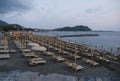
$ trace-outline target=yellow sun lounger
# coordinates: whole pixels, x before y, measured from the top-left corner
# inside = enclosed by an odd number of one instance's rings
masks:
[[[84,67],[75,63],[72,63],[68,61],[65,61],[64,64],[73,69],[76,71],[83,69]]]
[[[116,57],[111,55],[110,57],[110,55],[106,55],[106,57],[113,60],[117,60],[117,58]]]
[[[46,62],[46,60],[42,59],[44,58],[38,57],[36,58],[31,58],[33,59],[29,60],[29,64],[32,65],[41,64],[45,64]]]
[[[26,57],[35,57],[36,56],[35,53],[31,53],[33,52],[29,53],[24,53],[22,54]]]
[[[110,60],[106,58],[100,56],[96,56],[96,58],[102,61],[106,62],[110,62]]]
[[[98,63],[93,60],[88,59],[86,58],[81,59],[87,63],[92,64],[90,65],[96,66],[100,64]]]
[[[82,57],[71,53],[67,54],[71,57],[72,57],[76,59],[80,59]]]
[[[54,59],[59,62],[62,61],[66,60],[62,57],[58,55],[54,55],[52,56],[53,58]]]
[[[5,59],[10,58],[10,54],[0,54],[0,59]]]
[[[44,51],[43,53],[46,55],[50,56],[54,54],[55,53],[53,53],[49,51]]]

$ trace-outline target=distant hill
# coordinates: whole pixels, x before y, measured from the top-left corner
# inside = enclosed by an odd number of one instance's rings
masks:
[[[8,25],[0,25],[0,31],[15,31],[13,30],[17,31],[20,31],[24,29],[24,27],[20,25],[16,24],[10,24]]]
[[[18,30],[19,30],[19,31],[24,29],[24,27],[18,24],[8,24],[7,22],[0,20],[0,31],[11,31],[16,30],[14,31]]]
[[[71,27],[69,26],[61,28],[53,29],[56,31],[91,31],[93,30],[88,27],[89,26],[78,25],[77,26]]]
[[[1,20],[0,21],[0,25],[8,25],[8,23]]]
[[[18,24],[8,24],[7,22],[0,20],[0,31],[19,31],[23,30],[28,31],[51,31],[51,29],[38,29],[30,28],[26,28]],[[60,28],[53,29],[52,31],[91,31],[93,30],[88,27],[89,26],[78,25],[73,27],[68,26]]]

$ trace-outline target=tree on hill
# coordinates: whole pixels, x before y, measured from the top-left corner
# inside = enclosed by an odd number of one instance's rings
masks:
[[[24,29],[23,27],[17,24],[12,24],[10,25],[0,25],[0,31],[11,31],[16,30],[14,31],[19,30],[20,31]]]

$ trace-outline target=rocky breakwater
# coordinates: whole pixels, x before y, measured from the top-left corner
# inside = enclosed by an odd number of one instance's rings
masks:
[[[57,37],[82,37],[95,36],[101,36],[98,34],[79,34],[75,35],[61,35]]]

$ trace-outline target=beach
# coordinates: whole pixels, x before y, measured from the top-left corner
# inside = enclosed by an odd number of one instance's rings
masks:
[[[27,72],[27,71],[32,72],[37,72],[41,74],[41,75],[54,74],[54,73],[59,74],[74,76],[78,77],[77,78],[81,77],[88,78],[86,77],[90,78],[89,77],[93,78],[97,77],[104,78],[108,78],[112,79],[116,81],[119,81],[120,80],[119,75],[120,75],[119,64],[113,63],[107,65],[113,66],[115,66],[111,68],[113,69],[106,67],[106,65],[102,64],[98,65],[100,66],[94,67],[92,66],[87,64],[81,60],[82,59],[77,60],[77,64],[79,64],[85,67],[83,68],[85,69],[79,70],[81,71],[76,72],[72,70],[71,71],[68,67],[67,68],[63,62],[57,62],[52,59],[51,56],[47,56],[42,53],[44,52],[38,52],[34,51],[35,53],[46,60],[47,62],[48,63],[34,66],[30,66],[28,63],[29,58],[25,58],[20,51],[16,46],[14,42],[12,41],[14,40],[9,40],[9,49],[14,49],[17,51],[14,53],[10,53],[10,58],[6,60],[7,59],[0,60],[0,72],[7,73],[14,71],[18,71]],[[65,55],[60,54],[62,55],[61,56],[69,60],[72,60],[73,62],[73,59],[69,58]],[[58,53],[57,52],[53,50],[54,53]],[[29,46],[28,48],[30,48]]]

